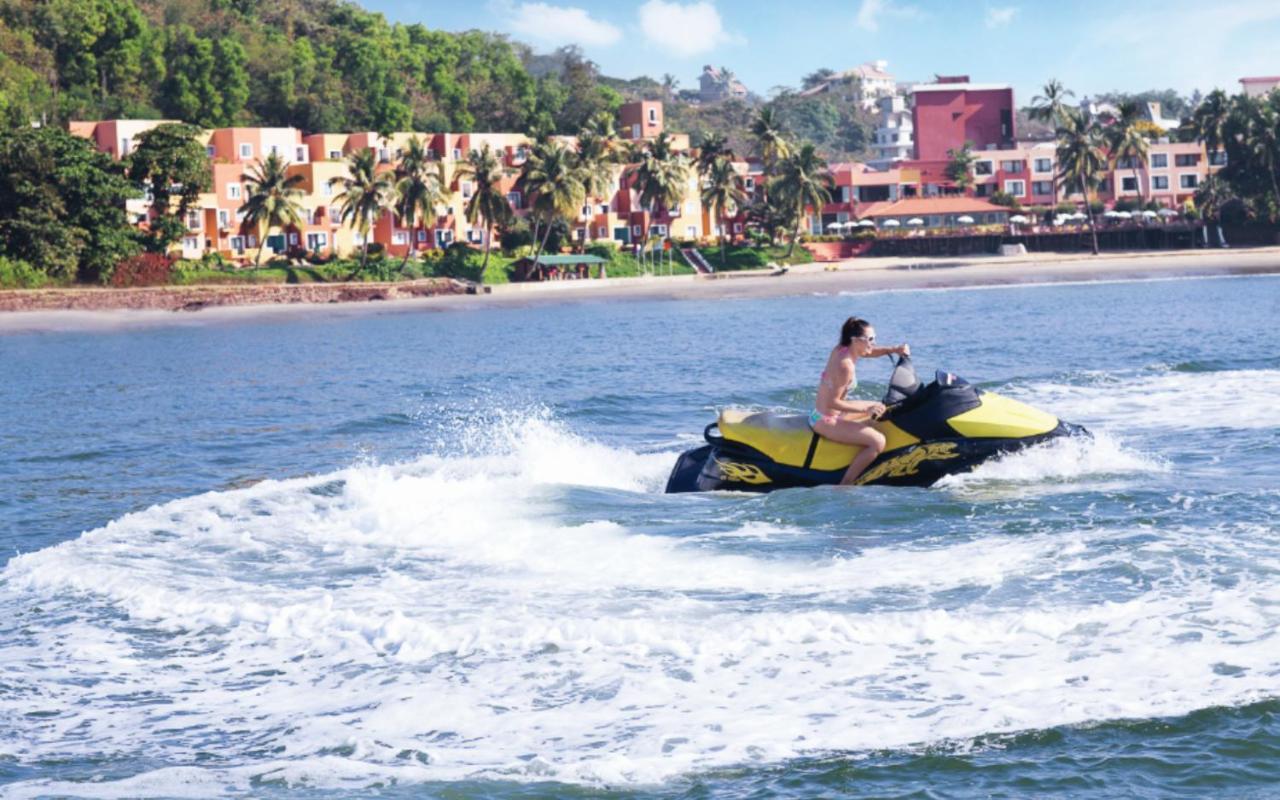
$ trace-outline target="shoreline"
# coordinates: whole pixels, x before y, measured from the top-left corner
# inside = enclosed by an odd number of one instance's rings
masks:
[[[495,285],[488,293],[468,294],[466,283],[444,279],[396,283],[206,286],[127,289],[0,290],[0,333],[52,332],[214,324],[306,318],[313,314],[341,316],[534,306],[539,304],[633,300],[713,300],[795,295],[1002,287],[1086,282],[1280,274],[1280,246],[1232,250],[1194,250],[1088,254],[1033,254],[1017,257],[969,257],[853,259],[791,267],[784,275],[765,271],[723,273],[710,277],[693,275]],[[15,293],[71,293],[80,304],[15,310],[3,301]],[[118,293],[134,293],[130,299],[146,297],[145,305],[121,306]],[[98,300],[114,300],[104,306],[92,304]]]

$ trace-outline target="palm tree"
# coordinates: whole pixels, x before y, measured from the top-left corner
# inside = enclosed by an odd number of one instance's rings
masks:
[[[431,159],[422,139],[414,137],[408,143],[397,171],[399,178],[395,186],[396,198],[396,212],[411,236],[419,218],[425,223],[435,218],[437,207],[448,202],[450,195],[444,162]],[[403,271],[414,248],[412,238],[399,268]]]
[[[331,186],[338,186],[343,189],[334,199],[340,208],[340,220],[361,234],[363,245],[358,270],[347,278],[352,278],[365,268],[371,228],[382,213],[394,205],[395,191],[390,172],[377,170],[376,155],[372,149],[365,148],[351,153],[347,160],[348,176],[332,178],[329,182]]]
[[[747,196],[739,181],[738,176],[731,161],[725,157],[721,157],[713,163],[704,175],[701,192],[701,203],[711,212],[712,218],[718,223],[721,252],[721,267],[725,265],[726,253],[725,218],[736,216],[739,208],[746,204]]]
[[[1219,242],[1222,247],[1227,247],[1221,224],[1221,212],[1223,207],[1234,198],[1228,184],[1216,175],[1209,175],[1198,187],[1194,197],[1195,204],[1200,211],[1202,219],[1204,223],[1203,234],[1205,245],[1209,247],[1209,239],[1208,228],[1211,221],[1215,223]]]
[[[507,171],[487,142],[478,150],[470,150],[465,161],[456,166],[457,177],[470,179],[473,183],[472,194],[465,207],[465,217],[471,225],[481,221],[485,239],[484,257],[482,271],[486,270],[490,255],[493,226],[504,226],[510,223],[513,214],[509,201],[500,184]]]
[[[1146,196],[1138,175],[1138,164],[1146,164],[1149,154],[1149,139],[1136,124],[1139,120],[1136,103],[1123,103],[1120,109],[1120,117],[1108,130],[1109,147],[1112,158],[1117,166],[1122,159],[1129,159],[1136,188],[1140,196],[1145,202]]]
[[[647,211],[651,220],[659,206],[668,210],[678,207],[683,200],[689,177],[690,168],[686,157],[674,151],[670,135],[664,131],[643,150],[636,155],[636,160],[629,169],[640,205]],[[645,226],[642,243],[642,252],[648,247],[651,224]]]
[[[778,175],[770,187],[781,203],[793,216],[795,226],[786,255],[789,259],[799,237],[800,229],[805,217],[805,209],[811,205],[820,216],[822,207],[831,201],[831,179],[826,161],[819,155],[812,144],[806,143],[795,152],[780,162]]]
[[[1056,128],[1061,125],[1064,119],[1064,115],[1069,108],[1066,102],[1067,98],[1075,96],[1073,92],[1064,88],[1060,81],[1052,79],[1042,87],[1042,94],[1033,98],[1029,114],[1032,119],[1042,121]]]
[[[947,153],[949,161],[944,174],[959,188],[963,191],[972,186],[974,182],[974,178],[972,170],[976,157],[972,151],[972,141],[965,141],[960,149],[948,149]]]
[[[533,197],[531,212],[545,224],[546,230],[535,251],[534,268],[538,266],[540,255],[548,240],[554,220],[558,217],[572,217],[582,203],[585,195],[580,173],[576,166],[576,158],[574,153],[558,142],[552,142],[543,147],[536,148],[529,158],[522,179],[525,190]]]
[[[672,101],[674,93],[679,85],[679,81],[673,74],[667,73],[662,76],[662,83],[664,99],[669,105]]]
[[[577,167],[589,207],[591,199],[607,197],[613,188],[617,155],[615,144],[592,127],[583,128],[578,140]],[[586,218],[586,241],[592,241],[592,215],[589,209]]]
[[[725,135],[718,133],[705,133],[701,138],[695,163],[698,174],[705,179],[712,167],[720,160],[725,157],[732,159],[733,153],[728,144],[728,139]]]
[[[1057,131],[1058,143],[1056,153],[1060,177],[1064,180],[1075,183],[1081,187],[1092,236],[1092,253],[1098,255],[1097,235],[1089,193],[1091,188],[1096,186],[1107,165],[1107,160],[1104,152],[1102,135],[1094,122],[1086,120],[1083,114],[1076,112],[1066,112]]]
[[[1268,210],[1269,220],[1274,223],[1280,208],[1280,186],[1277,182],[1276,170],[1280,160],[1280,114],[1268,98],[1250,104],[1246,123],[1244,144],[1257,165],[1265,172],[1271,185],[1273,202]]]
[[[775,111],[767,106],[759,111],[750,126],[750,132],[755,139],[765,167],[766,176],[772,174],[773,169],[781,159],[788,157],[791,151],[791,147]]]
[[[258,232],[259,244],[255,264],[260,266],[262,253],[266,248],[266,237],[274,227],[298,226],[302,225],[300,199],[304,193],[296,187],[305,180],[301,174],[287,175],[288,163],[274,152],[241,176],[241,180],[245,183],[247,198],[239,210],[244,216],[245,223]]]
[[[1207,95],[1193,113],[1192,120],[1197,137],[1204,143],[1207,153],[1211,154],[1222,147],[1226,143],[1232,112],[1232,104],[1230,99],[1220,88]]]

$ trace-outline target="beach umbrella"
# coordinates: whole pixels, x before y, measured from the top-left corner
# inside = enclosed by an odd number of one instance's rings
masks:
[[[1087,219],[1087,214],[1080,212],[1076,212],[1069,216],[1073,220],[1082,221]]]
[[[914,217],[907,221],[907,224],[913,226],[919,226],[924,225],[924,221],[922,218]]]
[[[1119,218],[1121,213],[1113,209],[1105,212],[1104,216],[1108,218]]]
[[[842,223],[838,222],[832,222],[826,225],[826,230],[838,230],[844,227]]]
[[[1029,220],[1026,216],[1020,215],[1015,215],[1009,218],[1009,222],[1019,224],[1025,223]]]
[[[1144,210],[1141,215],[1145,218],[1149,219],[1154,218],[1158,216],[1156,212],[1149,210]]]
[[[975,220],[970,216],[964,215],[957,218],[957,222],[964,225],[973,224]]]
[[[1158,211],[1159,215],[1163,217],[1173,217],[1178,215],[1178,212],[1176,210],[1169,208],[1163,208]]]
[[[1058,226],[1064,225],[1068,220],[1069,222],[1069,217],[1060,215],[1054,217],[1053,221],[1053,225]]]
[[[894,219],[888,219],[882,223],[882,227],[897,227],[901,224],[898,220]]]
[[[856,224],[859,226],[864,227],[875,227],[875,222],[869,219],[865,219]]]
[[[1131,212],[1126,211],[1116,212],[1117,217],[1121,219],[1131,219],[1133,215]]]

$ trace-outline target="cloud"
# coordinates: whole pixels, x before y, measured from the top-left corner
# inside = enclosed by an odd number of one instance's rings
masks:
[[[638,10],[640,29],[649,42],[679,57],[690,57],[713,50],[721,44],[741,41],[740,37],[733,36],[725,32],[721,18],[713,2],[706,0],[685,4],[677,1],[657,0],[647,0]]]
[[[1005,7],[988,7],[985,16],[985,24],[987,28],[992,29],[1006,26],[1011,23],[1019,11],[1018,6],[1009,6]]]
[[[612,24],[593,18],[585,9],[569,6],[557,6],[542,2],[529,2],[513,3],[508,0],[500,0],[491,5],[491,10],[505,20],[506,27],[517,37],[545,45],[575,44],[585,46],[608,46],[621,40],[622,31]]]
[[[908,5],[901,5],[891,0],[862,0],[855,18],[855,22],[857,26],[867,31],[874,32],[879,30],[881,18],[888,17],[902,20],[923,19],[926,15],[918,8]]]

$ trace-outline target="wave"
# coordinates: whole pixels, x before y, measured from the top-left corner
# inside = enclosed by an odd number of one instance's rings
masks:
[[[0,698],[0,743],[22,763],[112,756],[162,764],[192,764],[202,751],[230,753],[220,767],[169,766],[120,780],[83,784],[37,780],[6,786],[12,796],[198,796],[250,792],[263,782],[348,790],[389,780],[412,783],[480,778],[618,785],[655,783],[692,772],[828,752],[864,751],[1096,720],[1173,714],[1268,696],[1279,661],[1269,639],[1280,603],[1280,552],[1263,530],[1176,528],[1144,540],[1142,530],[1092,529],[999,536],[975,522],[974,536],[931,536],[850,551],[796,551],[769,557],[747,547],[752,541],[806,537],[806,529],[775,519],[726,526],[716,509],[748,499],[657,495],[673,454],[635,452],[584,439],[541,412],[486,419],[455,452],[400,464],[360,464],[335,473],[203,494],[131,514],[59,546],[13,558],[0,575],[0,661],[10,666]],[[958,480],[958,489],[997,482],[1032,483],[1161,468],[1106,437],[1023,452]],[[650,507],[639,526],[603,512],[584,520],[575,498],[603,490]],[[1080,591],[1082,576],[1127,587],[1116,601]],[[1134,574],[1151,590],[1133,592]]]

